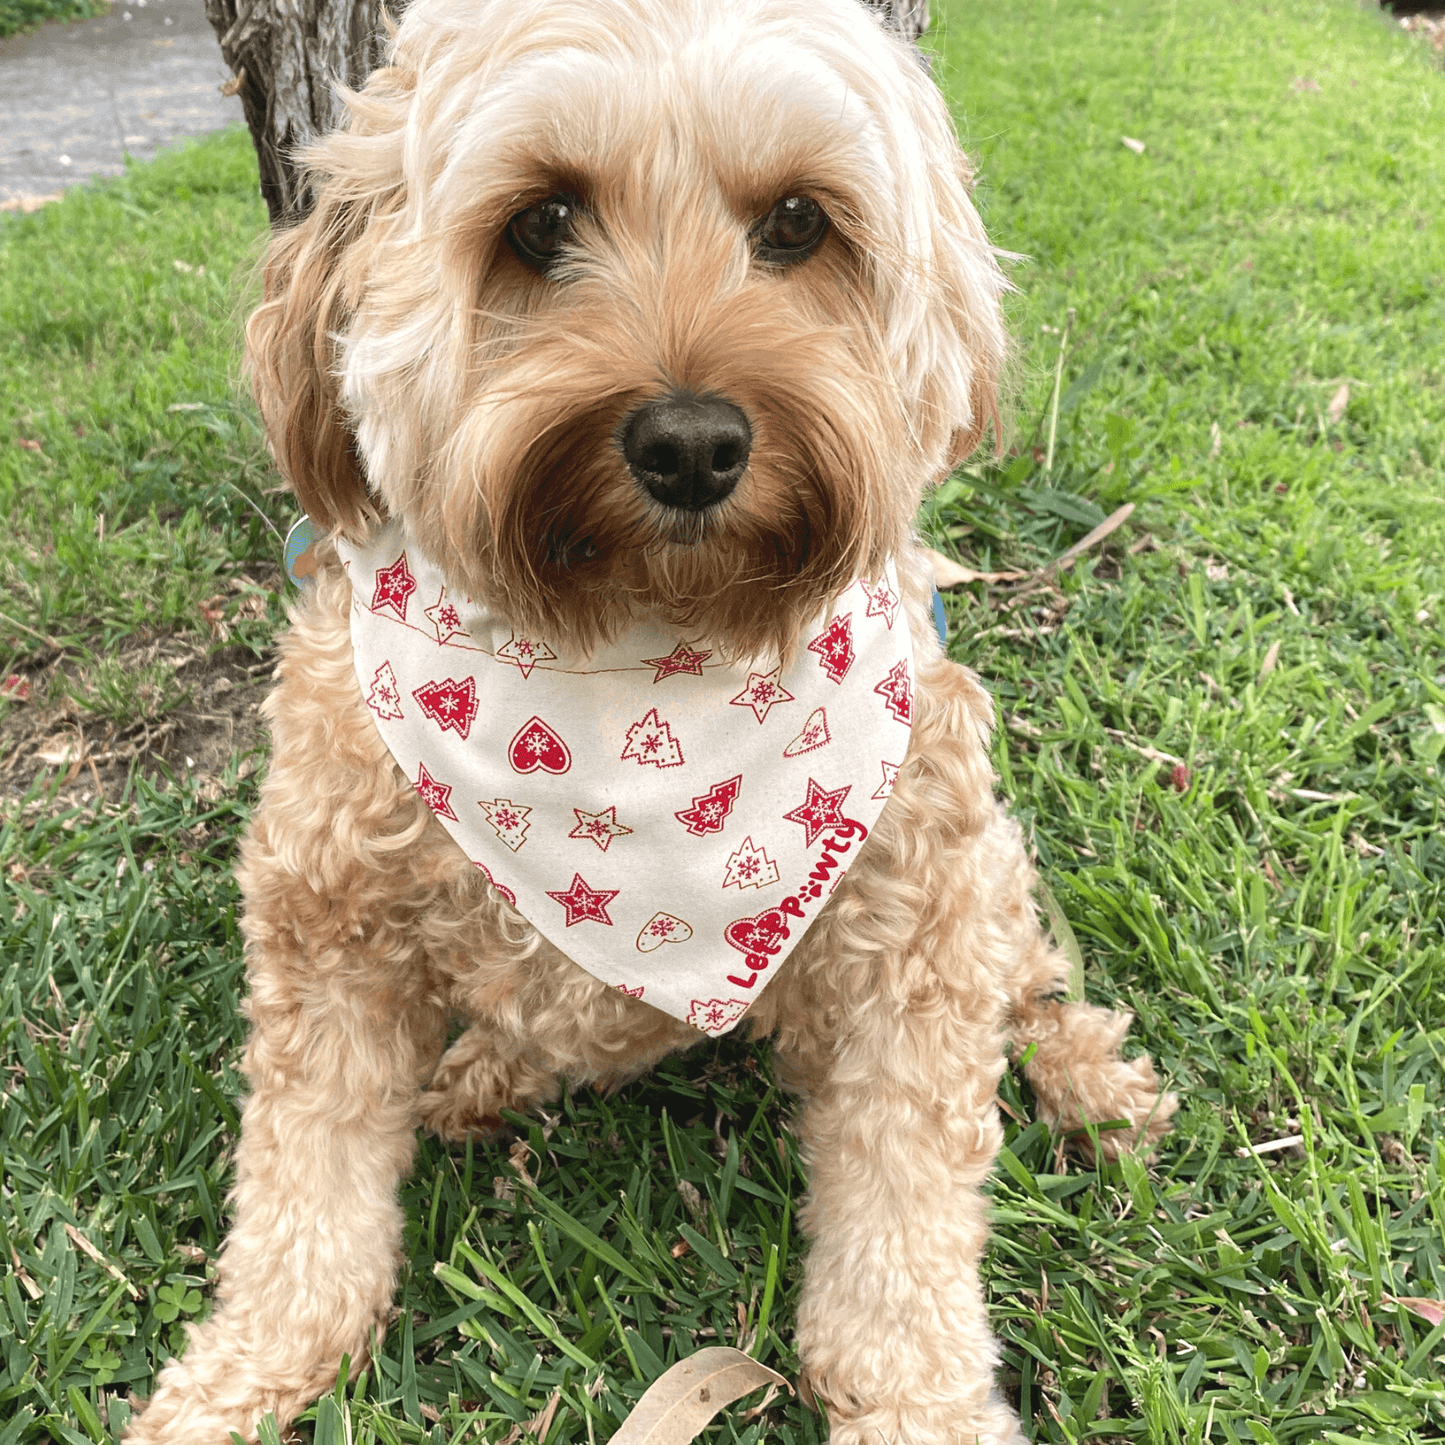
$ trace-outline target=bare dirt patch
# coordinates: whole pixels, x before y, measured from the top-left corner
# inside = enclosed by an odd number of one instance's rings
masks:
[[[116,659],[133,674],[165,665],[166,689],[173,700],[124,719],[96,714],[76,699],[74,670],[61,658],[40,662],[3,680],[0,725],[0,799],[19,800],[40,783],[48,811],[58,812],[118,798],[132,769],[156,781],[184,772],[202,786],[219,787],[237,753],[243,776],[256,768],[268,739],[258,710],[269,689],[275,659],[235,645],[208,651],[189,638],[162,636],[137,641]]]

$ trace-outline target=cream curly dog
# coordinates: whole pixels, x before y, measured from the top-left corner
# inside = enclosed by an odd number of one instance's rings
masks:
[[[970,175],[942,100],[912,52],[855,0],[416,0],[395,34],[391,63],[350,98],[351,125],[313,150],[319,202],[305,221],[274,239],[247,342],[271,445],[300,502],[325,534],[316,583],[297,606],[269,707],[275,753],[241,860],[252,1023],[232,1229],[220,1261],[217,1305],[131,1426],[131,1441],[222,1442],[272,1410],[283,1423],[334,1382],[343,1354],[358,1367],[392,1300],[402,1222],[396,1194],[420,1125],[458,1139],[555,1095],[559,1080],[617,1082],[737,1021],[774,1040],[783,1077],[798,1092],[811,1191],[801,1220],[812,1241],[796,1332],[805,1374],[841,1445],[1003,1445],[1023,1437],[1000,1395],[978,1271],[988,1232],[982,1187],[1002,1138],[994,1096],[1008,1048],[1036,1044],[1026,1074],[1051,1125],[1125,1119],[1104,1147],[1152,1144],[1175,1109],[1147,1060],[1117,1057],[1128,1016],[1058,999],[1065,965],[1040,934],[1022,840],[994,798],[987,748],[992,706],[976,677],[942,657],[929,617],[930,580],[909,532],[922,493],[978,444],[995,415],[1005,285],[967,192]],[[370,626],[446,657],[423,686],[357,661]],[[595,739],[628,791],[565,808]],[[770,747],[718,778],[683,763],[734,736]],[[690,949],[702,960],[694,1009],[653,1007],[645,990],[679,984]],[[507,709],[534,684],[572,710],[564,727],[542,709],[515,732]],[[647,637],[646,675],[587,670],[587,659]],[[675,883],[683,899],[624,929],[630,891]],[[669,710],[693,686],[722,702],[689,732]],[[678,871],[625,871],[633,847],[674,849]],[[420,763],[384,728],[409,720],[435,734]],[[442,777],[474,753],[509,784]],[[891,763],[865,724],[912,727]],[[495,853],[471,856],[451,830],[465,818]],[[471,1025],[444,1054],[457,1015]]]

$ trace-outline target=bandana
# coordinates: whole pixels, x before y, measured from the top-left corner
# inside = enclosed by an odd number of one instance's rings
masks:
[[[352,583],[351,638],[359,687],[384,741],[425,802],[497,891],[554,945],[594,976],[714,1036],[730,1031],[802,937],[877,821],[907,752],[913,705],[912,651],[895,572],[853,583],[804,634],[808,639],[788,668],[766,658],[730,665],[704,644],[647,621],[584,657],[566,657],[544,637],[519,634],[475,601],[452,593],[438,568],[409,546],[394,522],[360,548],[336,542]]]

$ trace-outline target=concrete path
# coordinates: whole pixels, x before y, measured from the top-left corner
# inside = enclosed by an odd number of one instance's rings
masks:
[[[108,17],[49,25],[35,32],[0,41],[0,210],[31,209],[86,178],[121,174],[125,157],[148,160],[164,143],[218,129],[243,118],[239,98],[221,96],[218,86],[229,77],[200,0],[117,0]]]

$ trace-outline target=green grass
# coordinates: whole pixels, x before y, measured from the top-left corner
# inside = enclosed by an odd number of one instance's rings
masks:
[[[265,494],[274,485],[251,407],[237,404],[237,316],[265,215],[247,136],[237,129],[175,150],[107,185],[86,187],[28,217],[0,216],[0,511],[10,520],[0,546],[0,676],[20,665],[65,660],[71,692],[105,712],[105,660],[119,641],[149,631],[209,638],[202,602],[222,595],[237,641],[260,644],[271,635],[281,611],[252,602],[275,571],[274,527],[296,509],[290,499]]]
[[[1394,1299],[1445,1299],[1445,1138],[1440,1115],[1445,1031],[1443,759],[1445,755],[1445,510],[1439,478],[1445,423],[1445,150],[1440,143],[1445,84],[1417,44],[1345,0],[1108,5],[1002,0],[949,11],[940,70],[983,171],[977,196],[997,244],[1033,258],[1015,267],[1016,426],[1010,455],[958,474],[921,519],[938,544],[985,568],[1033,567],[1125,501],[1137,504],[1127,528],[1052,581],[952,594],[953,654],[984,672],[999,700],[998,770],[1085,956],[1089,996],[1137,1010],[1136,1032],[1185,1098],[1177,1128],[1152,1164],[1086,1169],[1060,1155],[1012,1074],[987,1277],[1010,1390],[1035,1441],[1420,1443],[1445,1438],[1445,1334]],[[254,784],[234,777],[222,789],[142,784],[108,808],[57,817],[38,791],[0,821],[0,1156],[0,1319],[0,1442],[102,1439],[204,1301],[223,1216],[241,981],[229,860]],[[690,1056],[609,1100],[582,1095],[523,1127],[530,1188],[501,1149],[421,1148],[408,1202],[403,1310],[372,1368],[302,1422],[316,1441],[498,1438],[558,1398],[546,1445],[604,1439],[662,1365],[704,1343],[742,1341],[788,1372],[802,1246],[790,1225],[803,1180],[765,1054],[735,1042]],[[167,266],[243,254],[260,219],[239,138],[208,142],[216,187],[191,209],[162,202],[182,157],[0,230],[0,294],[35,317],[0,372],[48,451],[0,460],[0,483],[38,558],[0,611],[96,654],[132,626],[119,573],[177,589],[166,626],[185,629],[223,567],[259,568],[269,536],[225,487],[187,522],[184,507],[226,476],[259,496],[269,484],[230,398],[229,299]],[[759,1417],[731,1411],[720,1438],[811,1445],[826,1429],[800,1405],[776,1403]],[[94,272],[123,244],[127,263],[61,295],[29,260],[63,238]],[[45,543],[89,535],[100,495],[130,530],[52,562]],[[174,425],[173,401],[201,401],[238,428],[232,441]],[[1067,327],[1052,469],[1045,467],[1056,358]],[[135,466],[154,448],[178,469],[154,484]],[[113,439],[97,454],[66,439],[75,423]],[[1301,1146],[1256,1156],[1240,1149],[1298,1133]],[[195,225],[193,253],[170,242],[178,225]]]
[[[0,38],[34,28],[48,20],[68,20],[85,18],[105,12],[109,7],[110,0],[0,0]]]

